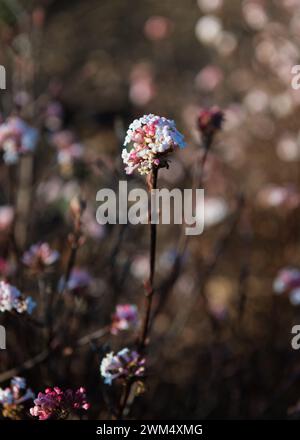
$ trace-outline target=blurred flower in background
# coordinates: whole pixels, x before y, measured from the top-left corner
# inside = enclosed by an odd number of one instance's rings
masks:
[[[223,0],[197,0],[198,5],[201,10],[205,13],[211,12],[216,10],[222,7],[223,3]]]
[[[5,162],[9,165],[16,163],[19,159],[20,155],[32,152],[35,150],[38,139],[38,131],[34,128],[30,126],[18,117],[12,116],[0,125],[0,149],[3,153],[3,158]]]
[[[156,89],[154,77],[153,70],[152,66],[148,63],[137,63],[133,68],[130,75],[129,97],[133,104],[139,107],[142,107],[146,105],[155,97],[156,93]]]
[[[133,304],[117,304],[115,313],[113,314],[111,328],[111,333],[115,335],[120,331],[128,330],[132,329],[136,329],[138,322],[138,313],[137,306]]]
[[[72,269],[69,279],[66,286],[66,289],[70,292],[76,295],[80,295],[85,293],[90,285],[92,280],[92,278],[88,271],[84,269],[77,267],[76,267]],[[60,290],[64,287],[64,283],[62,280],[60,284],[61,285],[61,289]]]
[[[22,261],[24,265],[31,269],[31,271],[38,273],[42,272],[51,266],[56,262],[57,262],[60,256],[59,252],[55,250],[51,249],[48,243],[38,243],[31,246],[28,251],[25,252],[22,258]]]
[[[84,149],[82,145],[75,140],[75,136],[72,132],[67,130],[63,130],[53,134],[51,141],[53,145],[57,151],[57,161],[60,166],[62,174],[68,176],[72,174],[74,164],[82,158]]]
[[[9,387],[4,388],[0,388],[0,404],[2,407],[2,413],[3,417],[9,418],[15,420],[20,420],[24,415],[24,403],[34,398],[34,394],[30,388],[27,388],[26,381],[24,378],[15,376],[11,381]]]
[[[132,147],[129,153],[125,147],[122,152],[123,163],[127,165],[126,170],[127,174],[131,174],[136,168],[142,174],[149,174],[153,167],[163,167],[166,163],[166,156],[177,147],[182,148],[185,146],[182,134],[176,129],[175,122],[171,120],[151,114],[145,115],[141,118],[136,120],[130,125],[125,139],[124,146],[131,145]]]
[[[12,225],[14,218],[14,209],[12,206],[6,205],[4,206],[0,206],[0,232],[3,232],[8,233]]]
[[[222,24],[221,20],[217,17],[213,15],[207,15],[200,18],[197,23],[195,30],[196,36],[201,43],[205,45],[212,45],[216,44],[219,40],[221,35],[222,29]]]
[[[205,197],[204,204],[204,227],[207,228],[211,227],[223,221],[228,215],[230,211],[226,200],[221,197]],[[198,213],[200,221],[202,213],[202,208],[200,206]]]
[[[163,40],[170,36],[173,26],[172,22],[169,17],[157,16],[151,16],[146,22],[144,26],[144,32],[146,36],[150,40],[154,41],[158,41]]]
[[[291,185],[283,185],[283,186],[271,184],[267,184],[259,190],[257,197],[258,202],[261,207],[268,208],[281,208],[289,210],[292,210],[300,206],[300,193],[295,186]]]
[[[36,306],[35,302],[30,296],[26,297],[22,295],[20,291],[15,287],[4,281],[0,281],[0,312],[10,311],[16,311],[19,313],[23,313],[28,312],[30,315]]]
[[[88,410],[90,406],[87,401],[86,392],[82,387],[75,391],[68,389],[64,391],[57,387],[52,388],[47,388],[44,393],[40,392],[34,402],[34,406],[30,410],[30,414],[34,417],[38,417],[39,420],[58,419],[65,419],[73,412],[80,410]]]
[[[279,295],[286,294],[289,296],[290,302],[294,305],[300,305],[300,270],[296,268],[285,268],[280,270],[275,279],[273,285],[274,292]]]

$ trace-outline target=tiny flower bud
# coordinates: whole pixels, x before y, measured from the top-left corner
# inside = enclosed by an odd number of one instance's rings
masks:
[[[224,120],[224,112],[217,107],[213,107],[210,109],[202,109],[198,116],[198,127],[200,131],[203,136],[206,146],[209,147],[211,141],[214,134],[222,128],[222,124]]]

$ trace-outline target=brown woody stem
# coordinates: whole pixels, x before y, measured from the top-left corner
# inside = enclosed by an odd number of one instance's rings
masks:
[[[140,341],[140,349],[143,349],[149,332],[152,303],[154,291],[153,283],[155,270],[156,250],[156,245],[157,227],[156,223],[152,223],[151,196],[151,191],[157,189],[157,184],[158,168],[153,168],[148,183],[150,196],[149,207],[149,211],[148,215],[150,227],[150,269],[149,280],[145,283],[145,287],[146,311],[142,327],[142,331]]]

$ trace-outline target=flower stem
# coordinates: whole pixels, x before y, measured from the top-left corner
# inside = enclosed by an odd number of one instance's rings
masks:
[[[124,390],[121,399],[118,416],[118,420],[122,420],[124,411],[126,408],[127,404],[130,394],[132,385],[132,381],[128,380],[125,385],[124,388]]]
[[[74,221],[74,228],[73,232],[70,237],[71,248],[64,279],[64,292],[67,288],[67,287],[71,274],[76,262],[77,253],[80,246],[80,241],[82,237],[81,224],[81,217],[83,210],[82,212],[78,214]]]
[[[149,280],[145,284],[145,289],[146,311],[142,327],[142,331],[140,341],[140,349],[144,348],[149,331],[151,314],[152,302],[154,291],[153,283],[155,271],[156,249],[157,226],[156,223],[152,223],[151,196],[151,191],[157,189],[157,184],[158,168],[153,168],[148,183],[150,195],[149,210],[148,214],[150,227],[150,269]]]
[[[146,310],[142,326],[141,335],[138,343],[138,347],[140,352],[144,349],[149,332],[152,306],[152,302],[154,291],[153,283],[154,279],[156,257],[157,227],[156,223],[152,223],[152,215],[151,192],[157,188],[158,168],[154,167],[151,172],[147,183],[150,196],[149,198],[148,213],[148,222],[150,226],[150,239],[149,262],[150,269],[149,272],[149,278],[147,282],[145,282],[145,292]],[[127,405],[133,383],[131,381],[127,381],[121,397],[121,401],[119,406],[118,419],[122,419],[124,411]]]

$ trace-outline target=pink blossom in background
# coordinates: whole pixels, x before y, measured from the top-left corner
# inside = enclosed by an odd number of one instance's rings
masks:
[[[154,97],[156,93],[156,89],[154,80],[154,76],[152,70],[151,65],[147,63],[139,63],[133,67],[129,79],[130,83],[129,90],[129,98],[135,105],[140,106],[144,106],[151,101]]]
[[[64,115],[64,110],[60,102],[58,101],[52,101],[50,102],[49,102],[45,110],[44,123],[46,128],[51,132],[55,132],[59,131],[62,127]]]
[[[278,295],[286,294],[289,296],[290,302],[294,305],[300,305],[300,270],[297,268],[287,267],[289,268],[284,268],[280,270],[274,280],[273,285],[274,292]]]
[[[101,225],[96,221],[96,217],[91,208],[88,207],[83,213],[82,218],[82,229],[85,235],[91,238],[96,240],[100,240],[104,237],[105,233],[105,229],[103,225]]]
[[[82,158],[84,150],[83,146],[77,142],[74,133],[69,130],[64,130],[56,132],[52,136],[51,141],[53,145],[57,151],[57,160],[63,171],[65,171],[68,173],[74,162]]]
[[[25,378],[20,377],[16,376],[12,378],[9,386],[5,388],[0,388],[0,404],[2,407],[2,416],[13,419],[20,419],[22,414],[22,404],[30,400],[34,399],[34,394],[31,389],[27,387]]]
[[[72,271],[69,279],[66,286],[67,290],[75,294],[80,294],[86,291],[86,290],[90,285],[92,281],[92,277],[91,276],[87,270],[76,267],[72,270]],[[63,278],[60,283],[60,290],[63,290],[64,282]]]
[[[134,256],[132,260],[130,270],[132,275],[137,279],[142,281],[146,279],[149,274],[149,267],[148,256],[144,254],[139,254],[135,256]]]
[[[205,197],[204,204],[204,227],[205,229],[216,225],[220,223],[226,219],[230,213],[230,210],[228,204],[224,198],[220,197]],[[199,217],[199,221],[202,217],[202,208],[200,206],[195,213]]]
[[[197,0],[198,5],[201,10],[206,13],[214,11],[222,7],[223,3],[223,0]]]
[[[22,258],[23,264],[35,271],[41,271],[57,262],[60,256],[59,252],[55,250],[51,249],[48,243],[38,243],[31,246],[28,251],[25,252]]]
[[[5,258],[0,257],[0,276],[4,277],[4,278],[11,275],[15,272],[16,267],[14,263],[9,260],[3,259]]]
[[[132,329],[136,328],[138,323],[138,313],[137,306],[133,304],[126,304],[122,305],[120,304],[116,306],[116,310],[113,316],[112,320],[111,329],[111,333],[115,335],[120,331]]]
[[[224,78],[223,71],[217,66],[212,65],[208,65],[200,71],[197,75],[195,79],[196,87],[203,91],[210,92],[212,91],[220,85]]]
[[[257,195],[257,200],[260,206],[267,208],[281,208],[289,210],[292,210],[300,206],[300,194],[294,186],[290,185],[286,185],[282,186],[278,185],[268,184],[259,191]]]
[[[72,131],[68,130],[62,130],[58,132],[53,134],[51,138],[51,142],[54,147],[58,149],[56,150],[61,150],[69,147],[74,141],[75,143],[75,137]]]
[[[171,33],[173,28],[173,24],[171,20],[169,18],[161,16],[151,16],[146,22],[144,26],[144,32],[146,36],[149,40],[155,41],[159,41],[165,39],[170,36]]]

